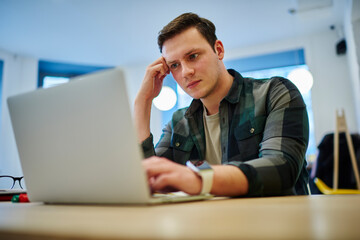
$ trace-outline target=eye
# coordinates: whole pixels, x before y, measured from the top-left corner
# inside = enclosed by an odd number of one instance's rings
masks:
[[[197,58],[198,56],[198,54],[196,53],[192,54],[189,56],[190,61],[191,60],[193,60]]]
[[[172,69],[176,69],[179,65],[178,63],[174,63],[170,65],[171,70]]]

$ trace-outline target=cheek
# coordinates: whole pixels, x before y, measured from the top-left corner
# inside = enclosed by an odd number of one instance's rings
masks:
[[[209,61],[208,62],[206,58],[204,58],[200,59],[202,60],[197,61],[194,65],[194,69],[196,69],[196,71],[210,70],[209,69],[210,64]]]
[[[179,86],[180,85],[182,88],[183,86],[184,81],[182,81],[182,78],[180,73],[178,72],[171,72],[172,74],[172,76]]]
[[[181,81],[181,77],[179,73],[179,71],[171,71],[172,76],[175,80],[175,81],[179,83],[177,84],[181,84],[179,82]]]

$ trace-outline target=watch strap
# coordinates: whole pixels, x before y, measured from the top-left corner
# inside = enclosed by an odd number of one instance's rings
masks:
[[[193,171],[199,176],[201,177],[202,181],[202,188],[200,194],[207,194],[211,191],[213,183],[213,174],[214,176],[213,170],[210,165],[206,162],[202,163],[204,164],[199,167],[196,167],[191,161],[187,161],[186,163],[187,167],[188,167]]]
[[[206,170],[201,170],[199,173],[202,179],[202,187],[200,195],[201,194],[206,194],[210,193],[210,192],[212,188],[213,180],[213,176],[214,174],[212,169],[208,169]]]

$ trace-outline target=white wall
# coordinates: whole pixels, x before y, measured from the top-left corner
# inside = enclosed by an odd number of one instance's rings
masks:
[[[355,105],[355,113],[357,117],[357,131],[360,132],[360,66],[359,68],[360,58],[360,1],[356,0],[348,0],[346,8],[346,12],[344,20],[344,26],[345,36],[347,44],[347,51],[348,65],[350,74]]]
[[[313,38],[310,45],[311,49],[310,56],[311,60],[309,64],[310,69],[313,73],[314,79],[314,85],[312,91],[313,108],[315,125],[315,131],[317,143],[321,140],[324,134],[335,131],[335,111],[342,108],[345,110],[346,118],[350,133],[357,131],[354,100],[350,76],[348,68],[348,60],[346,56],[337,56],[335,50],[335,43],[337,43],[339,39],[337,35],[332,32],[329,33]]]
[[[3,83],[1,105],[0,152],[0,174],[7,174],[15,176],[21,176],[22,172],[17,151],[13,133],[6,101],[7,97],[24,92],[35,89],[37,85],[38,65],[38,60],[30,57],[19,56],[0,50],[0,60],[4,61],[3,77],[2,81]]]

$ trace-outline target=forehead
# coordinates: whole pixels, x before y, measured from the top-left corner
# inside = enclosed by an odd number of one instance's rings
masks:
[[[165,41],[163,45],[162,51],[162,55],[166,61],[173,61],[177,60],[181,58],[186,54],[193,49],[204,49],[211,48],[210,44],[207,41],[194,26],[184,31]]]

